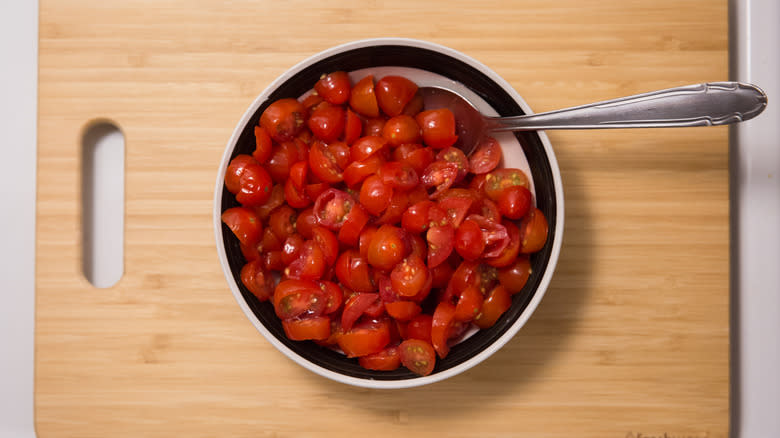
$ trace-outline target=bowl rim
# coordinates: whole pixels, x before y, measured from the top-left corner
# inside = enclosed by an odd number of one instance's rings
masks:
[[[396,389],[420,386],[444,380],[472,368],[489,357],[509,342],[526,323],[541,301],[551,281],[559,257],[564,226],[564,203],[562,182],[558,163],[550,142],[544,131],[537,131],[551,169],[556,197],[556,223],[550,256],[540,283],[524,310],[503,334],[476,355],[453,367],[431,375],[399,380],[377,380],[348,376],[329,370],[302,357],[278,340],[260,321],[244,299],[231,271],[223,243],[223,228],[221,224],[221,210],[224,179],[229,160],[245,127],[259,107],[264,103],[272,92],[291,77],[310,65],[341,52],[373,46],[386,45],[408,46],[426,49],[442,53],[479,70],[507,92],[520,106],[526,114],[534,114],[527,103],[509,83],[484,64],[454,49],[429,41],[407,38],[384,37],[357,40],[331,47],[302,60],[275,79],[254,99],[235,127],[224,151],[217,174],[213,207],[213,220],[218,256],[226,279],[233,295],[243,312],[254,326],[274,347],[296,363],[316,374],[329,379],[353,386],[380,389]]]

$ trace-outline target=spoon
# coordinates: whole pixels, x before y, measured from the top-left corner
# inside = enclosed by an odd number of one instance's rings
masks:
[[[767,95],[755,85],[736,82],[713,82],[672,88],[537,114],[508,117],[491,117],[483,115],[473,104],[459,94],[448,89],[437,87],[420,87],[425,109],[448,108],[454,113],[458,138],[456,145],[468,156],[474,151],[481,140],[490,132],[530,130],[676,127],[713,126],[736,123],[754,118],[762,112],[767,104]]]

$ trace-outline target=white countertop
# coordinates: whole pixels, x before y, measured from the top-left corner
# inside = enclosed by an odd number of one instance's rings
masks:
[[[780,304],[780,103],[780,0],[731,0],[731,24],[732,79],[756,83],[768,93],[770,103],[765,113],[733,131],[731,150],[732,182],[732,346],[732,437],[774,437],[780,432]],[[33,411],[34,295],[34,256],[38,6],[36,1],[0,1],[0,123],[2,159],[0,163],[0,201],[3,207],[0,217],[0,290],[4,305],[0,307],[0,437],[35,437]]]

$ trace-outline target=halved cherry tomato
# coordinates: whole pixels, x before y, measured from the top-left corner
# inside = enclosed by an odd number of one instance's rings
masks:
[[[455,133],[455,119],[453,113],[448,109],[443,108],[439,109],[427,110],[419,113],[415,118],[422,130],[422,134],[424,143],[434,148],[441,149],[451,146],[456,142],[458,137]]]
[[[288,142],[284,142],[274,147],[271,155],[266,166],[270,175],[274,182],[283,183],[287,180],[290,170],[293,164],[298,161],[298,153],[295,144],[289,141]]]
[[[485,174],[495,169],[501,161],[502,155],[502,151],[500,145],[495,138],[487,136],[480,144],[475,152],[471,156],[469,161],[470,167],[470,171],[475,174]]]
[[[532,194],[526,187],[520,186],[513,186],[505,189],[500,196],[497,204],[500,213],[504,216],[510,219],[520,219],[527,214],[531,206],[532,198]]]
[[[288,265],[299,257],[303,248],[305,241],[301,235],[297,233],[295,233],[287,237],[282,247],[282,261],[284,265]]]
[[[325,272],[326,264],[323,252],[320,246],[312,240],[306,240],[301,250],[299,256],[293,261],[289,265],[284,271],[286,276],[293,279],[306,279],[313,280],[320,279]]]
[[[394,161],[392,162],[388,162],[382,165],[378,172],[378,175],[384,183],[395,189],[406,191],[412,190],[419,185],[419,178],[413,167]]]
[[[342,136],[345,128],[346,118],[346,114],[343,108],[338,105],[333,105],[327,102],[322,102],[313,108],[307,122],[307,124],[313,135],[325,142],[331,142],[336,140]]]
[[[261,244],[250,245],[246,245],[239,242],[239,246],[243,256],[246,261],[248,262],[260,259],[261,258],[260,253],[260,249]]]
[[[449,223],[455,228],[459,227],[466,216],[473,202],[471,199],[464,197],[451,197],[444,199],[440,199],[438,203],[440,208],[443,210]]]
[[[349,104],[354,111],[366,117],[379,117],[379,108],[375,91],[372,74],[361,79],[352,89],[349,99]]]
[[[314,141],[311,146],[308,159],[311,172],[321,180],[328,183],[333,184],[337,183],[343,180],[343,170],[339,165],[337,157],[332,151],[330,146],[318,141]]]
[[[469,171],[469,163],[468,159],[460,149],[453,147],[447,147],[439,152],[436,157],[437,160],[449,162],[456,164],[458,171],[455,180],[456,184],[465,178]]]
[[[236,200],[246,206],[258,206],[263,204],[269,200],[273,183],[270,176],[264,167],[259,164],[251,163],[246,165],[239,179],[239,190],[236,194]]]
[[[420,233],[424,231],[428,228],[429,221],[428,216],[430,209],[434,202],[427,200],[412,204],[403,214],[401,222],[403,228],[412,233]]]
[[[420,127],[413,117],[406,115],[398,115],[389,119],[385,124],[382,131],[382,136],[390,145],[397,146],[410,143],[419,143],[422,139],[422,135]]]
[[[261,301],[267,301],[273,295],[274,287],[274,282],[272,276],[263,269],[261,260],[257,259],[248,263],[241,269],[240,276],[242,282],[253,295]]]
[[[413,97],[403,110],[403,114],[408,115],[414,118],[418,113],[422,111],[424,107],[424,100],[422,96],[418,91]]]
[[[315,93],[311,93],[302,100],[301,102],[306,109],[309,113],[311,109],[320,103],[324,101],[324,100],[319,94]]]
[[[471,321],[477,316],[481,309],[483,300],[483,296],[477,288],[472,286],[465,289],[461,293],[456,306],[454,317],[456,321],[465,322]]]
[[[314,212],[320,224],[333,231],[337,231],[342,227],[347,216],[358,203],[348,193],[335,189],[331,188],[322,193],[315,202],[314,207]]]
[[[383,271],[389,271],[405,257],[408,253],[408,249],[404,237],[404,230],[391,225],[382,225],[373,236],[369,244],[367,259],[372,266]]]
[[[360,234],[370,219],[368,214],[361,205],[354,205],[352,209],[348,212],[344,221],[338,233],[338,240],[346,245],[355,246],[358,242]]]
[[[418,304],[412,301],[394,301],[396,302],[386,303],[384,305],[387,312],[391,317],[398,321],[406,321],[419,314],[422,310]]]
[[[295,341],[312,340],[324,340],[328,339],[331,333],[331,320],[326,316],[320,316],[318,317],[312,317],[297,319],[290,319],[282,320],[282,326],[285,333],[288,338]]]
[[[406,326],[405,339],[419,339],[431,343],[432,316],[428,314],[419,314],[411,319]]]
[[[312,317],[321,315],[327,304],[322,291],[316,283],[310,280],[294,279],[288,279],[280,282],[274,291],[273,300],[274,308],[278,317],[283,320],[297,317],[303,315]]]
[[[298,161],[291,166],[289,173],[288,181],[291,181],[294,187],[302,191],[304,190],[307,183],[308,169],[308,161]]]
[[[498,280],[506,289],[511,294],[519,293],[523,288],[527,282],[532,270],[528,256],[521,256],[516,258],[514,263],[498,270]]]
[[[305,208],[311,204],[311,201],[303,189],[296,187],[292,179],[288,179],[285,184],[284,189],[285,195],[285,199],[288,205],[294,208],[299,209]]]
[[[423,260],[427,260],[428,247],[426,242],[421,235],[417,234],[407,233],[407,242],[410,247],[410,255],[415,255],[419,257]]]
[[[376,353],[357,358],[361,367],[372,370],[385,371],[391,371],[400,367],[401,363],[400,355],[398,347],[392,346],[393,347],[388,347]]]
[[[343,291],[339,285],[330,281],[320,281],[319,284],[320,288],[325,295],[325,299],[326,305],[323,313],[329,315],[334,313],[340,310],[344,300]]]
[[[295,227],[297,231],[303,238],[307,239],[311,239],[313,236],[312,231],[314,227],[318,225],[318,221],[314,213],[313,208],[310,207],[300,212],[297,217]]]
[[[320,225],[315,225],[311,231],[313,241],[319,245],[326,263],[328,266],[332,266],[336,261],[338,257],[338,241],[335,235],[328,229]]]
[[[406,106],[417,93],[418,87],[415,83],[405,77],[390,75],[382,78],[376,83],[375,92],[379,107],[386,114],[391,117],[401,114]]]
[[[263,164],[267,162],[271,155],[273,147],[271,138],[266,129],[258,125],[254,127],[254,131],[256,139],[256,147],[252,155],[253,157],[258,163]]]
[[[428,189],[434,189],[433,193],[429,194],[431,199],[436,199],[443,193],[453,185],[458,173],[458,168],[456,164],[449,162],[437,160],[430,164],[425,170],[420,178],[423,185]]]
[[[455,231],[451,225],[434,226],[429,229],[426,234],[429,247],[428,258],[427,262],[429,268],[434,268],[445,261],[449,257],[453,250]]]
[[[281,250],[272,250],[261,253],[261,259],[263,263],[263,267],[268,271],[281,271],[285,266],[281,259]]]
[[[343,71],[336,71],[323,76],[314,86],[315,91],[324,99],[330,103],[336,105],[340,105],[346,103],[349,99],[351,87],[351,82],[347,73]]]
[[[484,329],[493,326],[497,321],[511,306],[511,297],[503,285],[498,285],[486,296],[483,302],[481,310],[474,320],[475,324],[479,327]]]
[[[390,323],[385,319],[378,321],[367,321],[356,325],[350,330],[343,333],[338,339],[338,344],[342,351],[350,358],[364,356],[376,353],[384,349],[390,341]]]
[[[377,216],[381,214],[386,209],[390,203],[393,192],[392,187],[384,183],[379,175],[370,175],[362,184],[360,192],[360,202],[367,211],[371,214]]]
[[[402,164],[409,165],[416,171],[418,175],[422,175],[428,167],[434,161],[435,155],[432,149],[433,148],[424,147],[410,151],[403,159],[399,160]]]
[[[358,243],[358,247],[361,257],[366,258],[368,253],[370,242],[376,232],[378,228],[373,225],[367,225],[361,232],[359,236]]]
[[[492,220],[489,220],[482,216],[472,214],[466,218],[477,223],[482,231],[485,247],[483,255],[485,258],[496,257],[509,245],[510,239],[505,226]]]
[[[409,197],[406,192],[400,191],[394,191],[390,201],[390,203],[382,215],[374,221],[378,225],[382,225],[386,224],[395,225],[400,224],[403,213],[407,209],[409,201]]]
[[[381,137],[368,135],[360,138],[353,143],[350,148],[350,157],[352,161],[361,161],[365,160],[384,148],[387,144],[386,140]]]
[[[435,366],[436,358],[436,354],[433,347],[428,342],[417,339],[407,339],[399,345],[401,363],[412,372],[421,376],[427,376],[432,372]]]
[[[349,109],[347,109],[345,114],[344,141],[346,145],[352,145],[361,135],[363,129],[362,122],[359,116]]]
[[[347,299],[344,304],[344,308],[341,319],[341,325],[346,331],[350,330],[357,319],[366,312],[366,310],[380,300],[378,293],[356,293]]]
[[[221,216],[222,222],[225,223],[242,244],[249,246],[257,244],[261,238],[263,230],[262,225],[260,220],[252,209],[244,207],[233,207],[223,212]]]
[[[346,168],[343,173],[344,182],[350,187],[354,187],[369,176],[377,174],[384,161],[377,153],[364,160],[351,162]]]
[[[509,168],[504,168],[502,169],[497,169],[487,174],[485,178],[485,183],[484,190],[486,195],[493,201],[498,201],[504,189],[511,186],[521,186],[529,188],[529,181],[527,176],[522,170]]]
[[[498,268],[510,265],[517,257],[521,247],[521,236],[520,231],[513,221],[503,220],[502,224],[506,229],[509,240],[509,244],[495,257],[485,257],[485,262],[490,265]]]
[[[472,220],[465,220],[457,230],[455,236],[455,249],[465,260],[477,260],[482,254],[485,247],[485,243],[482,236],[482,231],[477,223]]]
[[[452,277],[455,271],[450,263],[443,263],[429,270],[429,273],[432,278],[432,287],[436,288],[440,288],[445,287]]]
[[[471,213],[483,216],[485,218],[492,221],[500,221],[501,217],[498,207],[496,203],[487,198],[483,198],[472,204],[470,211]]]
[[[520,226],[520,239],[521,241],[520,252],[526,254],[536,252],[542,249],[547,240],[548,230],[548,224],[544,215],[539,209],[534,207],[529,212],[522,220]]]
[[[330,185],[326,183],[313,183],[311,184],[307,184],[305,188],[305,192],[308,197],[312,200],[316,200],[323,192],[330,188]]]
[[[384,126],[386,122],[384,118],[380,117],[376,117],[374,118],[370,118],[365,121],[363,136],[367,136],[382,137],[383,133]]]
[[[424,287],[428,279],[429,273],[424,261],[419,255],[412,254],[395,266],[390,275],[391,283],[394,290],[401,296],[408,297],[412,297],[418,294]]]
[[[296,211],[286,205],[285,205],[278,208],[271,213],[269,220],[269,226],[282,243],[287,237],[295,232],[295,226],[297,219]]]
[[[282,142],[290,140],[296,136],[305,125],[306,113],[305,107],[295,99],[291,98],[278,99],[272,103],[265,109],[260,118],[260,124],[268,133],[272,138],[278,142]]]
[[[375,287],[372,281],[369,264],[365,258],[361,257],[359,253],[355,250],[347,250],[342,252],[336,262],[335,269],[336,274],[341,284],[352,290],[359,292],[375,292]]]
[[[231,160],[228,166],[225,176],[225,185],[229,192],[235,195],[240,190],[239,183],[241,175],[248,164],[257,164],[257,161],[252,156],[244,154],[240,154]]]
[[[259,206],[255,206],[254,209],[256,213],[261,220],[266,220],[274,209],[284,204],[285,200],[284,188],[282,184],[275,184],[271,190],[271,194],[268,200],[263,204]]]
[[[447,301],[439,303],[434,311],[432,318],[431,338],[433,346],[440,358],[445,359],[449,351],[449,347],[447,343],[451,326],[454,320],[455,312],[455,306]]]

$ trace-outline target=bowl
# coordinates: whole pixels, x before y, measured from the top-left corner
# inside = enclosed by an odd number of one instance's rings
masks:
[[[230,160],[240,153],[251,154],[255,147],[254,128],[267,105],[278,99],[303,96],[323,74],[338,70],[348,71],[354,80],[372,73],[377,79],[387,74],[398,73],[405,75],[422,86],[438,84],[451,87],[473,101],[486,113],[506,116],[532,113],[529,107],[511,86],[487,66],[455,50],[425,41],[396,38],[381,38],[356,41],[330,48],[297,64],[271,83],[253,102],[240,119],[228,143],[220,164],[216,183],[213,215],[218,255],[230,289],[247,318],[271,344],[296,363],[321,376],[350,385],[372,388],[403,388],[429,384],[457,375],[482,362],[508,342],[528,320],[540,302],[552,278],[561,247],[563,228],[563,190],[557,161],[547,136],[542,132],[502,133],[500,139],[504,154],[504,166],[525,168],[532,180],[536,204],[549,221],[548,239],[543,249],[531,256],[532,273],[523,291],[513,296],[512,306],[491,328],[476,331],[453,347],[446,359],[438,359],[434,371],[428,376],[418,376],[402,367],[394,371],[372,371],[360,367],[357,361],[309,341],[288,340],[270,302],[260,302],[240,281],[240,270],[245,262],[237,240],[221,221],[221,212],[238,204],[224,186],[224,176]]]

